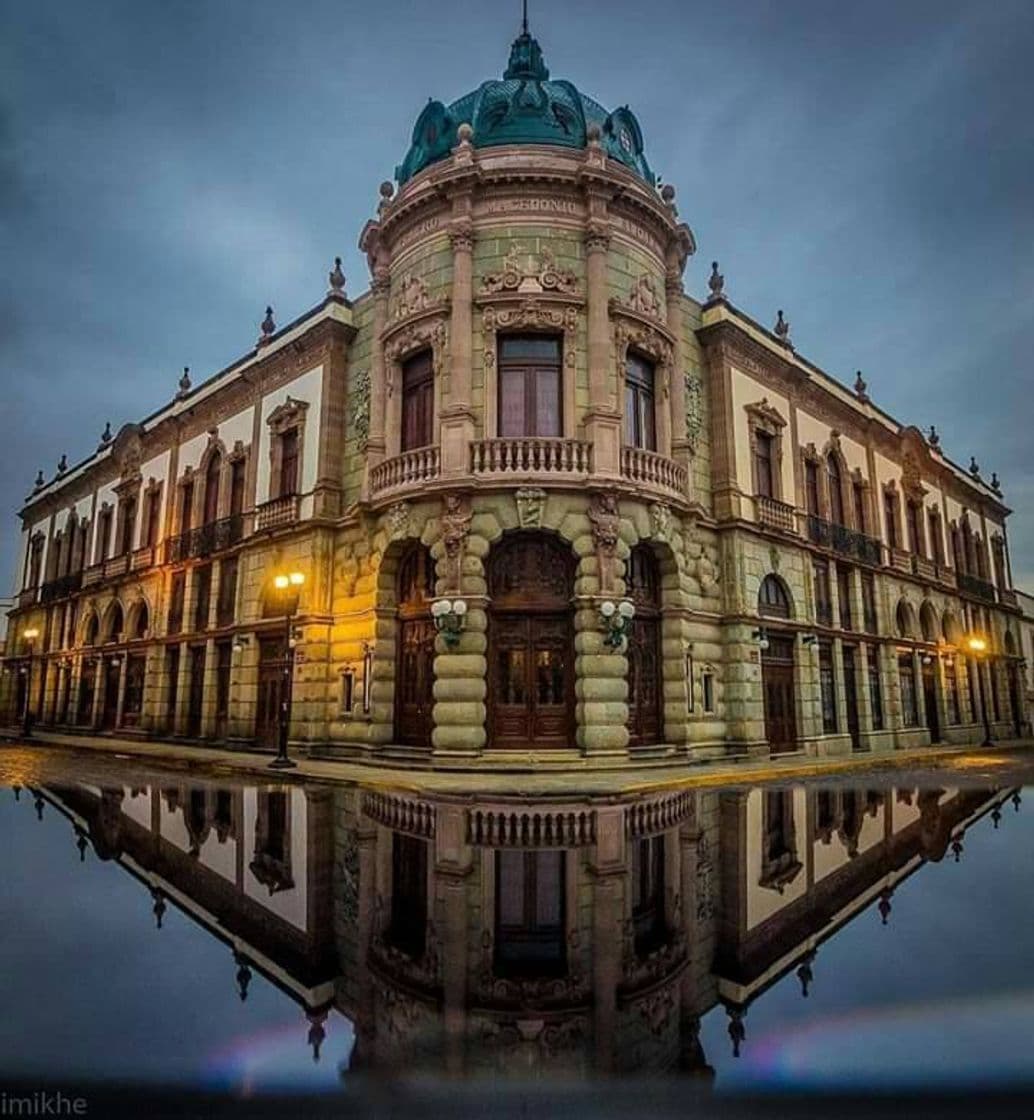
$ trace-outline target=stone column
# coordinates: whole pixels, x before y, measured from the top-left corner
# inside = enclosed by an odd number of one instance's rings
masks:
[[[92,711],[90,717],[90,728],[96,728],[100,722],[104,699],[104,658],[98,655],[94,669],[94,694]]]
[[[115,726],[117,728],[121,726],[127,677],[128,665],[128,654],[124,651],[119,654],[119,676],[118,695]]]
[[[925,691],[923,683],[921,656],[917,650],[913,650],[911,656],[915,701],[918,724],[916,730],[928,728],[928,723],[925,700]]]
[[[667,325],[674,338],[670,376],[669,398],[670,408],[670,453],[673,459],[686,469],[686,496],[692,495],[691,460],[694,450],[689,442],[686,421],[686,377],[682,344],[683,316],[682,310],[683,288],[681,269],[669,263],[665,279]]]
[[[175,710],[173,714],[170,729],[174,735],[185,735],[187,726],[189,705],[191,660],[189,643],[185,641],[180,643],[180,651],[176,692],[175,699]]]
[[[385,360],[382,335],[387,323],[390,280],[386,261],[375,266],[371,287],[373,299],[373,313],[370,382],[370,414],[367,444],[367,475],[363,485],[364,497],[368,495],[369,470],[384,459],[386,446],[385,433],[385,422],[387,393]]]
[[[615,376],[608,300],[607,266],[610,237],[605,198],[590,192],[589,200],[590,218],[585,236],[587,305],[587,351],[589,382],[589,406],[585,417],[587,438],[592,442],[594,474],[600,478],[620,476],[621,454],[621,413],[617,407],[614,384]]]
[[[205,644],[206,648],[204,675],[204,695],[202,711],[201,734],[202,738],[211,738],[215,736],[216,730],[215,704],[217,689],[217,666],[216,643],[214,638],[208,638]]]
[[[454,198],[452,227],[450,233],[453,256],[453,278],[451,295],[449,343],[450,362],[448,392],[444,394],[440,418],[441,473],[444,478],[462,476],[467,473],[470,443],[474,436],[474,417],[471,407],[472,394],[473,304],[473,256],[474,236],[471,218],[472,194],[464,190]]]

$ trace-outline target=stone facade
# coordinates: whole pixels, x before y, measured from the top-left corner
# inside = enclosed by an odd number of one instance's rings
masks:
[[[648,182],[636,125],[632,161],[617,155],[608,120],[587,124],[583,144],[484,144],[464,120],[449,151],[413,155],[402,187],[387,184],[359,240],[372,276],[369,291],[350,301],[338,271],[323,302],[281,330],[268,315],[256,348],[196,388],[186,373],[174,401],[141,424],[127,424],[83,462],[39,483],[24,505],[22,578],[12,618],[2,697],[11,720],[28,707],[42,724],[239,744],[272,743],[286,676],[291,680],[291,742],[315,754],[452,766],[574,766],[696,761],[727,753],[769,754],[777,740],[772,712],[783,705],[781,748],[825,754],[977,739],[982,733],[977,684],[983,676],[992,733],[1009,737],[1027,728],[1019,632],[1000,488],[950,462],[935,439],[894,421],[872,404],[860,375],[853,392],[798,356],[783,329],[770,333],[730,304],[716,268],[706,303],[684,292],[683,273],[696,242],[676,211],[673,189]],[[492,605],[493,556],[517,533],[557,540],[571,564],[562,619],[570,644],[535,645],[536,603],[509,614]],[[559,357],[515,406],[504,346],[510,340],[547,341]],[[627,634],[612,642],[605,612],[636,594],[639,563],[656,595]],[[499,750],[492,735],[519,692],[530,711],[526,743]],[[432,568],[422,624],[400,590],[420,548]],[[291,604],[275,593],[273,575],[294,570],[306,581]],[[535,738],[545,694],[567,737]],[[758,600],[768,577],[782,588],[786,611],[767,616]],[[419,414],[410,381],[420,361],[431,374]],[[463,607],[435,637],[432,602]],[[971,669],[964,639],[979,630],[987,652]],[[533,634],[514,657],[502,652],[516,632]],[[782,700],[776,694],[775,651],[783,655]],[[526,658],[539,675],[509,679]]]

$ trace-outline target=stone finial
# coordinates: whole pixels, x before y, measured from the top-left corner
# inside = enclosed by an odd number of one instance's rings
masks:
[[[329,284],[328,295],[343,298],[346,284],[346,278],[341,267],[342,262],[339,256],[334,259],[334,269],[329,273],[328,282]]]
[[[383,181],[379,188],[380,200],[378,204],[378,212],[382,212],[386,208],[393,198],[395,191],[395,185],[390,181]]]
[[[778,339],[786,346],[791,346],[789,334],[790,330],[790,324],[784,317],[783,310],[779,309],[777,313],[777,319],[774,328],[774,332]]]
[[[867,383],[862,374],[862,370],[857,370],[853,388],[856,395],[859,400],[864,402],[868,402]]]
[[[182,375],[179,380],[178,385],[177,399],[181,399],[189,393],[191,388],[191,381],[189,367],[185,365]]]
[[[996,472],[993,472],[991,477],[990,484],[991,489],[997,494],[1001,494],[1002,490],[1000,481]]]
[[[472,125],[468,122],[462,122],[457,129],[457,137],[458,141],[461,146],[470,146],[474,133]]]
[[[602,131],[599,124],[594,121],[589,124],[586,131],[587,139],[590,145],[598,146],[601,142]]]
[[[273,316],[273,310],[271,306],[267,305],[265,316],[260,326],[261,333],[257,343],[259,346],[268,344],[276,330],[276,325]]]
[[[934,425],[930,425],[928,438],[928,442],[931,448],[938,449],[940,446],[940,437]]]
[[[716,300],[725,299],[724,290],[724,276],[719,270],[719,266],[717,261],[713,261],[711,273],[708,282],[708,286],[711,293],[711,299]]]
[[[100,447],[103,447],[110,443],[113,437],[112,434],[110,421],[107,421],[100,438]]]
[[[979,478],[980,474],[980,468],[974,456],[971,456],[971,461],[969,469],[970,474],[975,478]]]
[[[45,484],[44,474],[41,468],[38,473],[34,483],[34,489],[37,490],[42,488]]]
[[[660,190],[660,195],[662,200],[673,216],[677,214],[677,210],[675,204],[676,191],[673,185],[669,183],[665,183]]]
[[[62,454],[57,466],[57,471],[58,475],[66,473],[68,469],[67,454]]]

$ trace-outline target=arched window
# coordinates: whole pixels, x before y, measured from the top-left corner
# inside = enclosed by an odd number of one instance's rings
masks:
[[[908,604],[902,599],[897,606],[896,617],[897,632],[900,637],[911,637],[913,632],[912,621],[912,611]]]
[[[433,669],[435,631],[430,612],[430,605],[434,596],[435,564],[427,548],[415,543],[403,556],[399,566],[397,585],[397,650],[395,692],[395,736],[397,741],[406,745],[430,747],[431,741],[434,673]],[[370,682],[365,681],[363,686],[368,689]]]
[[[401,450],[405,451],[425,447],[433,443],[434,381],[433,354],[431,350],[424,350],[408,359],[402,366],[402,417]]]
[[[99,621],[96,612],[91,612],[84,629],[84,645],[89,646],[93,646],[97,644],[99,629]]]
[[[222,457],[217,451],[210,456],[205,475],[205,491],[203,523],[208,524],[218,520],[219,502],[219,491],[222,466]]]
[[[791,617],[791,605],[788,593],[782,580],[777,576],[770,574],[762,580],[758,598],[758,612],[761,616],[787,619]]]
[[[834,453],[829,453],[827,457],[827,470],[830,500],[830,519],[834,524],[841,525],[845,524],[842,485],[842,479],[839,461]]]
[[[654,387],[655,373],[653,364],[630,350],[626,361],[625,426],[625,439],[629,446],[649,450],[656,450]]]
[[[936,611],[928,601],[923,606],[920,613],[920,624],[924,641],[931,642],[936,642],[939,629]]]
[[[121,604],[116,599],[109,609],[105,620],[104,641],[117,641],[122,635],[124,628],[124,616]]]
[[[489,591],[491,598],[489,629],[489,742],[494,747],[570,746],[573,740],[573,555],[563,543],[548,534],[531,532],[510,534],[494,549],[489,560]]]
[[[141,639],[145,637],[149,626],[149,612],[146,602],[141,601],[137,607],[133,617],[133,622],[130,636],[135,639]]]
[[[663,737],[663,681],[661,647],[661,589],[659,565],[650,545],[638,544],[630,553],[625,590],[637,609],[627,644],[628,665],[629,745],[636,746],[660,742]]]

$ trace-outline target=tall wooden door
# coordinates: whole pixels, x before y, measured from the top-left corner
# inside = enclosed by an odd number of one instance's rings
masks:
[[[117,721],[121,663],[120,659],[105,659],[103,671],[103,703],[101,721],[101,728],[105,730],[114,729]]]
[[[201,734],[202,727],[204,696],[205,646],[200,645],[190,647],[190,671],[186,735],[195,737]]]
[[[279,637],[263,637],[259,642],[258,692],[256,709],[255,738],[258,745],[273,749],[278,746],[279,715],[284,685],[284,640]]]
[[[661,742],[663,735],[663,683],[661,647],[660,575],[658,562],[648,545],[640,545],[632,550],[628,567],[627,590],[636,610],[628,641],[628,673],[629,745],[633,747]]]
[[[501,748],[573,746],[573,664],[572,557],[558,540],[545,534],[518,533],[498,545],[490,560],[489,693],[489,745]]]
[[[424,747],[430,747],[433,721],[434,649],[435,630],[430,613],[430,604],[434,596],[434,562],[428,550],[423,545],[416,545],[403,556],[399,569],[397,619],[397,653],[395,687],[395,739],[401,744]]]
[[[854,646],[844,645],[842,652],[843,675],[844,681],[847,727],[854,750],[859,750],[861,745],[857,687],[856,652]]]
[[[931,742],[939,742],[941,738],[941,732],[935,680],[935,663],[931,660],[929,664],[925,663],[922,666],[922,680],[927,726],[930,732]]]
[[[790,635],[768,633],[768,649],[762,651],[762,675],[765,721],[765,733],[772,752],[776,753],[794,750],[797,745],[794,674],[794,638]]]
[[[405,451],[428,446],[434,442],[433,426],[434,410],[434,376],[432,355],[430,351],[423,351],[405,362],[402,373],[402,415],[401,450]]]

